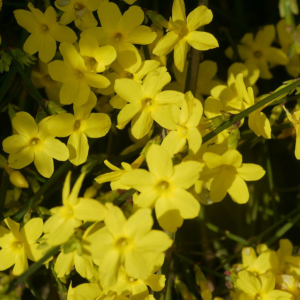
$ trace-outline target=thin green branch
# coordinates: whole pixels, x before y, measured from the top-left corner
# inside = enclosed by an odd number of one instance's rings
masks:
[[[53,275],[56,281],[56,283],[60,293],[63,300],[66,300],[66,297],[68,292],[66,287],[63,283],[58,277],[54,269],[54,264],[53,260],[50,264],[50,268]]]
[[[24,273],[20,275],[20,277],[12,282],[7,292],[8,293],[18,286],[19,284],[23,283],[33,274],[50,258],[58,253],[60,249],[60,246],[55,246],[57,247],[53,247],[50,249],[48,251],[42,258],[30,266]]]
[[[288,85],[284,88],[283,88],[260,101],[240,113],[236,115],[231,119],[212,131],[203,137],[202,142],[203,144],[207,142],[221,132],[240,121],[247,116],[259,108],[264,106],[270,102],[283,95],[296,88],[300,85],[300,80],[298,80]]]
[[[35,87],[24,71],[19,63],[15,58],[13,54],[10,50],[6,45],[2,44],[2,46],[6,51],[6,52],[11,54],[12,58],[12,62],[16,68],[18,72],[21,76],[30,90],[33,96],[43,108],[48,115],[52,115],[51,114],[49,110],[46,106],[44,100],[44,99]]]
[[[131,189],[127,191],[123,194],[118,197],[114,202],[115,205],[117,206],[121,206],[127,199],[133,195],[136,191],[135,189]]]
[[[29,209],[33,208],[32,207],[48,189],[53,185],[54,185],[58,178],[68,171],[71,166],[71,164],[68,160],[61,165],[51,177],[45,183],[31,198],[23,207],[13,218],[14,221],[19,222]]]

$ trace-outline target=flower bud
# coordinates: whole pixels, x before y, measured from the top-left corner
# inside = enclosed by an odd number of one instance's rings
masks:
[[[28,188],[29,186],[28,182],[27,181],[24,176],[23,176],[21,172],[17,171],[13,171],[10,175],[10,180],[13,185],[20,188]]]
[[[86,198],[90,198],[90,199],[95,197],[97,194],[97,189],[94,185],[92,186],[91,186],[88,188],[86,190],[83,197]]]

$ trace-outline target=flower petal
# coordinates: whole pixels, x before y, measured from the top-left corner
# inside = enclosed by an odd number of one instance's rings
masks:
[[[50,29],[50,33],[51,35],[56,41],[61,42],[67,42],[73,44],[77,39],[77,37],[74,31],[70,28],[66,26],[62,26],[58,24],[54,24]]]
[[[110,250],[112,251],[107,252],[101,263],[99,270],[100,275],[100,279],[104,287],[105,286],[110,286],[114,285],[117,281],[117,276],[120,265],[120,261],[121,257],[120,258],[120,253],[114,250]]]
[[[132,6],[124,13],[119,22],[119,28],[121,28],[124,33],[128,34],[134,30],[132,29],[134,29],[140,25],[141,25],[144,19],[144,13],[140,7],[136,6]]]
[[[163,140],[161,146],[167,150],[171,156],[181,151],[186,144],[186,138],[183,137],[179,135],[177,131],[172,131],[168,133],[168,134]]]
[[[241,167],[236,169],[239,176],[243,179],[247,181],[255,181],[261,179],[265,174],[265,172],[261,166],[254,164],[243,163]]]
[[[235,174],[234,174],[230,172],[221,172],[215,177],[214,177],[210,187],[210,196],[212,201],[215,202],[219,202],[224,199],[226,195],[229,188],[231,187],[232,183],[235,179]]]
[[[13,135],[4,139],[2,143],[3,149],[6,153],[15,153],[20,151],[24,148],[28,146],[29,142],[29,139],[26,137],[22,135]]]
[[[184,67],[189,46],[185,39],[183,39],[178,43],[177,43],[174,49],[174,59],[176,68],[181,72],[183,72]]]
[[[151,231],[138,241],[138,246],[137,244],[138,251],[143,252],[155,252],[157,253],[166,251],[173,243],[173,241],[169,238],[167,234],[159,230],[151,230]]]
[[[231,185],[228,189],[228,193],[229,193],[233,201],[238,202],[236,203],[242,204],[246,203],[249,199],[249,193],[247,185],[243,179],[238,175],[236,175]]]
[[[87,84],[92,87],[97,88],[106,88],[110,85],[110,81],[104,76],[99,74],[94,74],[90,73],[92,74],[84,74],[84,77]]]
[[[74,257],[76,253],[75,251],[67,253],[61,252],[58,256],[56,260],[54,270],[57,275],[57,277],[62,278],[66,275],[69,275],[74,265]]]
[[[183,0],[174,0],[172,8],[172,19],[175,23],[176,20],[180,20],[184,22],[186,22],[186,18],[185,5]]]
[[[84,132],[88,137],[95,138],[99,138],[105,136],[108,132],[111,126],[111,121],[109,117],[109,116],[103,113],[92,113],[89,117],[85,122],[85,128]]]
[[[194,218],[198,216],[200,211],[200,205],[198,201],[192,196],[192,194],[181,188],[177,188],[173,191],[172,196],[172,201],[174,205],[179,211],[180,214],[182,218],[186,219],[190,219]]]
[[[26,10],[20,9],[14,11],[14,15],[16,19],[18,24],[22,27],[26,29],[28,32],[32,33],[38,31],[39,25],[39,24],[33,15],[32,12]]]
[[[204,5],[200,5],[189,14],[187,18],[187,25],[189,30],[191,31],[195,31],[200,27],[204,25],[208,24],[212,21],[213,15],[210,9],[209,9]]]
[[[170,180],[174,185],[174,186],[186,189],[190,188],[196,181],[199,178],[202,167],[201,163],[194,161],[186,161],[179,164],[174,167],[174,173],[171,179]]]
[[[156,179],[154,175],[147,171],[142,169],[137,169],[130,171],[126,172],[122,175],[120,179],[121,183],[125,185],[125,186],[129,186],[141,192],[149,192],[154,189],[153,188],[156,182]]]
[[[275,26],[273,25],[267,25],[257,32],[255,39],[255,43],[259,45],[263,48],[266,48],[270,46],[274,40],[275,38],[276,33],[275,30]]]
[[[115,237],[118,237],[123,230],[124,227],[126,222],[126,219],[122,211],[119,207],[112,205],[114,204],[108,203],[107,202],[106,207],[108,210],[108,214],[104,221],[106,226],[107,226],[108,231]]]
[[[178,42],[178,35],[173,32],[169,32],[159,40],[152,52],[154,53],[152,54],[159,56],[163,56],[169,54],[174,48]]]
[[[148,208],[153,208],[155,204],[155,202],[158,198],[159,197],[156,191],[154,190],[150,190],[152,191],[148,191],[140,193],[134,200],[134,204],[138,206],[138,207],[145,208],[150,207]]]
[[[161,126],[169,130],[174,130],[176,129],[176,125],[172,117],[171,108],[171,106],[169,105],[161,105],[163,106],[158,106],[152,113],[152,118]]]
[[[116,93],[122,98],[127,101],[127,102],[140,104],[141,100],[145,98],[141,84],[131,79],[121,78],[123,79],[116,79],[114,88]]]
[[[11,248],[8,248],[0,250],[0,271],[3,271],[9,268],[14,264],[15,264],[15,258],[16,254],[13,252]]]
[[[55,159],[61,161],[66,161],[69,157],[69,152],[67,147],[65,144],[58,140],[53,138],[49,138],[44,141],[45,148],[44,149],[44,150],[46,154]]]
[[[187,37],[187,42],[194,48],[201,51],[212,49],[218,47],[219,47],[218,41],[216,39],[212,34],[206,32],[192,31],[194,32],[190,32]]]
[[[65,137],[70,135],[73,131],[75,122],[75,119],[73,115],[68,113],[62,113],[62,114],[51,116],[47,122],[47,128],[50,133],[55,136],[61,137]]]
[[[31,151],[29,147],[27,147],[25,148],[19,152],[10,154],[8,159],[9,167],[10,167],[14,169],[20,169],[30,164],[34,161],[34,154],[32,150]]]
[[[82,81],[73,80],[71,81],[63,84],[63,85],[60,91],[60,102],[63,104],[70,104],[74,103],[75,105],[79,106],[83,105],[87,101],[90,94],[90,88],[88,84],[86,82]]]
[[[267,61],[271,63],[283,65],[286,65],[289,61],[288,57],[287,56],[283,51],[283,50],[273,47],[267,47],[269,48],[265,49],[265,56]]]
[[[139,26],[134,29],[127,35],[126,40],[127,43],[143,45],[147,45],[152,43],[155,39],[157,36],[156,32],[152,31],[150,27],[142,25],[140,26]]]
[[[43,176],[47,178],[50,178],[54,171],[54,169],[53,158],[48,155],[45,151],[41,150],[34,152],[34,163],[39,173]]]
[[[79,202],[76,205],[72,206],[74,207],[74,213],[77,219],[79,219],[86,222],[87,221],[91,222],[102,221],[105,217],[107,213],[107,211],[105,207],[99,202],[95,200],[91,199],[80,198]]]
[[[40,218],[32,218],[27,222],[21,230],[20,233],[24,239],[28,244],[32,244],[35,243],[38,238],[42,235],[43,231],[43,220]]]
[[[28,268],[28,261],[26,256],[24,252],[23,253],[19,253],[15,255],[15,265],[13,269],[12,273],[14,276],[18,276],[25,272]]]
[[[87,138],[85,134],[80,132],[74,132],[70,135],[67,146],[69,150],[69,158],[70,162],[77,166],[85,162],[87,158],[89,149],[89,146]]]
[[[78,255],[75,255],[74,260],[76,270],[81,277],[85,278],[90,279],[93,277],[94,273],[95,272],[93,263],[91,258],[83,255],[82,256]],[[88,295],[91,291],[88,293],[87,293]],[[87,296],[86,294],[85,296]]]
[[[48,65],[49,74],[53,80],[61,82],[66,83],[70,81],[72,77],[72,71],[68,68],[67,68],[65,63],[62,61],[55,60],[57,61],[50,62]]]
[[[117,32],[118,30],[118,26],[119,22],[121,19],[122,15],[119,8],[116,4],[112,2],[108,2],[104,1],[101,6],[102,7],[98,9],[98,14],[101,24],[101,25],[105,31],[110,33]]]
[[[162,147],[158,145],[153,144],[149,149],[146,156],[147,166],[148,164],[149,171],[155,175],[157,179],[168,179],[173,175],[174,171],[172,159],[171,157],[166,150]]]
[[[23,112],[17,112],[12,120],[12,124],[14,128],[19,134],[24,136],[28,138],[29,139],[37,135],[38,131],[38,127],[34,119],[29,113]]]
[[[189,150],[195,154],[200,148],[202,143],[202,137],[199,131],[196,127],[190,127],[187,134],[187,138],[189,146]]]
[[[153,119],[151,113],[152,112],[147,111],[144,109],[133,117],[132,121],[131,132],[134,138],[139,139],[143,138],[144,136],[148,134],[151,129],[153,123]]]

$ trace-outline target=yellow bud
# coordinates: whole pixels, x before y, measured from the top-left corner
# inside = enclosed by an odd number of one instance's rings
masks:
[[[27,181],[23,175],[19,171],[15,171],[10,174],[10,180],[13,185],[20,188],[28,188],[29,186],[28,182]]]
[[[94,186],[89,186],[91,187],[87,188],[85,192],[83,197],[86,198],[94,198],[97,194],[97,188]]]

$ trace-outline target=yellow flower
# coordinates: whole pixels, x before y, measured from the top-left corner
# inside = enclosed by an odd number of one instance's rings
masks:
[[[69,152],[65,144],[56,139],[54,135],[50,134],[47,130],[46,124],[49,117],[44,119],[37,125],[35,121],[31,115],[25,112],[18,112],[12,120],[13,128],[19,133],[6,138],[2,143],[4,151],[10,154],[8,159],[9,167],[16,169],[20,169],[34,162],[35,165],[39,173],[45,177],[50,178],[54,171],[53,158],[62,161],[68,160]]]
[[[135,0],[124,0],[124,2],[125,2],[130,5],[131,5],[135,2],[137,1]]]
[[[76,182],[71,192],[70,193],[71,172],[69,172],[65,181],[62,193],[62,198],[63,206],[51,208],[52,215],[44,224],[44,232],[49,234],[47,240],[47,244],[52,245],[59,245],[67,242],[72,235],[77,227],[81,226],[82,221],[91,221],[89,222],[101,221],[105,218],[107,211],[101,203],[95,200],[91,199],[79,198],[78,195],[86,173],[82,173]]]
[[[207,7],[202,5],[198,7],[189,14],[186,19],[185,5],[183,0],[174,0],[172,11],[172,17],[169,22],[168,27],[168,32],[157,44],[153,51],[154,54],[160,56],[166,55],[174,49],[174,57],[175,65],[180,72],[183,71],[189,46],[189,45],[198,50],[203,51],[218,47],[218,43],[214,36],[208,33],[197,31],[198,28],[210,23],[212,19],[212,12]]]
[[[91,256],[87,250],[85,246],[86,242],[86,238],[89,234],[95,230],[96,226],[102,226],[97,223],[89,227],[84,233],[81,240],[80,245],[82,253],[80,253],[76,250],[66,253],[64,249],[58,256],[56,260],[54,270],[59,278],[63,278],[65,275],[69,275],[74,265],[76,270],[81,277],[89,279],[93,278],[95,271],[93,263]]]
[[[63,104],[71,104],[73,103],[78,106],[85,104],[89,97],[91,92],[90,87],[101,88],[107,87],[110,83],[108,79],[102,75],[97,74],[93,71],[88,69],[85,64],[83,57],[78,53],[76,49],[72,44],[68,43],[61,43],[59,48],[62,55],[65,61],[60,61],[56,60],[48,64],[49,72],[52,79],[64,83],[60,91],[60,102]]]
[[[258,180],[264,176],[265,172],[259,165],[242,163],[242,156],[237,150],[229,150],[222,155],[209,152],[204,153],[203,159],[209,169],[201,174],[200,180],[209,181],[210,197],[213,202],[220,202],[225,197],[228,192],[232,199],[234,201],[240,204],[245,203],[249,200],[249,192],[245,181],[254,181]]]
[[[109,45],[114,46],[118,54],[118,58],[123,57],[127,62],[127,68],[141,63],[136,47],[132,44],[146,45],[152,43],[156,37],[156,33],[151,31],[151,28],[141,25],[144,19],[144,13],[140,7],[132,6],[122,15],[118,6],[112,2],[104,1],[98,11],[98,14],[102,27],[98,27],[85,30],[82,34],[91,34],[96,37],[100,46]]]
[[[164,232],[157,230],[151,230],[153,224],[153,220],[150,209],[138,209],[127,221],[120,208],[109,203],[107,203],[108,214],[104,221],[106,227],[90,235],[86,240],[91,243],[87,247],[94,259],[101,260],[99,271],[101,284],[105,286],[111,286],[117,282],[117,276],[119,268],[123,265],[128,275],[133,278],[147,279],[151,273],[158,257],[172,245],[172,240]]]
[[[43,220],[40,218],[34,218],[30,220],[20,229],[20,225],[9,218],[6,218],[4,221],[10,230],[0,225],[0,247],[2,248],[0,251],[0,271],[6,270],[12,266],[15,265],[12,272],[14,276],[18,276],[28,269],[28,259],[35,261],[39,260],[43,255],[44,249],[38,249],[39,244],[36,243],[42,234],[43,230]]]
[[[288,28],[284,19],[283,19],[278,22],[276,26],[279,40],[281,46],[284,53],[286,53],[289,60],[287,64],[285,66],[286,69],[288,74],[295,78],[299,77],[300,71],[300,58],[299,56],[300,52],[300,48],[294,41],[292,34],[287,30]]]
[[[296,142],[295,151],[295,155],[298,160],[300,159],[300,110],[298,110],[292,113],[292,114],[283,106],[286,112],[288,118],[290,122],[292,122],[294,125],[296,133]]]
[[[166,279],[164,275],[155,274],[151,274],[147,279],[143,280],[139,278],[134,278],[128,275],[123,266],[121,266],[118,273],[118,279],[116,284],[112,286],[105,287],[103,291],[105,294],[111,291],[115,291],[119,295],[123,295],[127,296],[130,295],[131,299],[138,300],[143,300],[149,296],[149,291],[147,285],[154,291],[160,291],[164,288],[165,284],[165,279]],[[160,268],[163,262],[164,258],[162,254],[162,261],[158,268]]]
[[[211,90],[216,86],[221,84],[220,80],[213,80],[217,73],[217,64],[210,60],[205,60],[199,64],[198,74],[197,81],[197,85],[195,95],[196,98],[203,102],[204,100],[202,96],[211,94]],[[172,67],[176,81],[172,82],[166,86],[166,89],[174,90],[184,92],[185,85],[189,62],[187,61],[185,64],[183,72],[179,72],[174,65]]]
[[[80,53],[84,60],[86,66],[88,70],[96,72],[94,73],[104,72],[107,66],[108,66],[116,59],[117,55],[115,50],[113,46],[108,45],[100,47],[98,45],[97,39],[93,36],[89,34],[84,34],[81,38],[79,42]]]
[[[82,31],[88,28],[96,27],[98,23],[94,16],[92,12],[98,9],[101,4],[102,4],[103,0],[55,0],[55,6],[59,9],[64,12],[60,19],[60,24],[66,25],[74,21],[76,27]]]
[[[267,139],[271,139],[271,126],[269,121],[265,114],[260,111],[265,107],[261,107],[248,115],[248,124],[250,129],[258,136],[262,136]],[[243,75],[242,73],[238,75],[236,79],[237,83],[237,87],[239,90],[240,97],[246,101],[246,104],[244,101],[245,107],[245,108],[249,108],[255,104],[253,89],[249,86],[247,91],[243,80]]]
[[[39,59],[38,65],[38,69],[33,69],[31,73],[31,78],[30,78],[32,82],[37,89],[45,88],[46,96],[47,94],[48,99],[60,105],[59,94],[62,84],[61,82],[54,81],[50,76],[49,74],[48,65],[40,60]]]
[[[35,9],[31,2],[28,6],[31,12],[22,9],[16,10],[14,12],[15,17],[19,25],[26,29],[31,34],[26,41],[23,48],[25,52],[31,55],[36,54],[34,53],[39,52],[39,56],[40,60],[46,63],[52,60],[56,52],[57,47],[56,45],[56,41],[61,42],[66,42],[73,43],[78,39],[74,31],[68,27],[59,25],[56,20],[57,19],[57,15],[53,7],[49,6],[44,14],[38,9]]]
[[[238,273],[238,278],[236,282],[237,285],[242,292],[239,297],[239,299],[250,300],[268,300],[277,299],[280,297],[281,300],[290,300],[294,297],[288,293],[280,290],[275,290],[275,278],[274,274],[270,271],[263,275],[256,276],[250,272],[244,270]]]
[[[139,169],[128,172],[121,176],[121,183],[131,187],[140,192],[139,196],[135,200],[135,204],[139,207],[155,207],[156,216],[160,225],[163,229],[174,233],[182,224],[184,219],[191,219],[198,216],[200,209],[199,203],[186,189],[190,188],[196,181],[199,177],[200,172],[202,168],[200,162],[190,161],[181,163],[173,167],[172,159],[168,152],[161,146],[153,144],[147,152],[146,158],[149,171]]]
[[[188,141],[190,152],[196,153],[200,148],[202,141],[202,137],[197,127],[198,126],[203,112],[203,108],[201,102],[197,99],[194,98],[191,92],[187,92],[185,95],[185,100],[183,103],[181,110],[176,106],[172,106],[172,115],[174,120],[176,124],[176,130],[169,132],[161,144],[172,156],[182,150]]]
[[[123,185],[120,181],[120,177],[125,173],[134,169],[138,169],[143,162],[144,160],[144,156],[139,156],[131,165],[125,162],[120,163],[122,164],[123,170],[113,165],[107,160],[104,161],[104,163],[107,167],[113,171],[113,172],[106,173],[98,176],[95,180],[98,184],[101,184],[107,182],[111,182],[111,188],[112,190],[116,190],[120,189],[122,190],[126,190],[130,189],[130,187]]]
[[[171,80],[171,78],[165,67],[161,67],[151,72],[144,78],[143,85],[131,79],[118,79],[115,83],[115,90],[118,95],[130,104],[125,105],[118,116],[118,123],[117,128],[122,129],[126,126],[128,122],[132,119],[131,127],[133,136],[138,139],[144,137],[150,130],[154,120],[161,126],[170,130],[175,129],[176,127],[171,115],[171,104],[175,104],[180,105],[184,98],[184,94],[174,91],[165,91],[161,92],[162,88]]]
[[[109,87],[105,89],[98,89],[98,92],[105,95],[109,95],[114,94],[114,88],[115,80],[118,79],[125,78],[132,79],[140,83],[142,82],[142,80],[147,74],[156,69],[160,66],[159,62],[155,60],[147,60],[142,62],[140,58],[139,58],[137,63],[132,66],[128,66],[128,58],[121,56],[118,60],[114,61],[110,67],[114,71],[107,74],[106,73],[106,77],[110,80],[111,83]],[[114,102],[116,101],[112,97],[111,102],[112,106],[115,107]],[[141,55],[137,53],[138,58]],[[123,101],[125,106],[126,102],[127,101]],[[116,102],[120,101],[118,98]],[[115,96],[118,97],[120,96]]]
[[[260,70],[260,77],[264,79],[268,79],[272,78],[272,74],[270,73],[268,63],[283,65],[285,65],[288,63],[288,59],[286,55],[282,50],[277,48],[271,47],[271,45],[275,38],[275,29],[274,25],[268,25],[257,32],[255,39],[252,33],[245,34],[241,41],[242,45],[238,45],[238,51],[241,59],[247,62],[251,62],[257,65]],[[228,57],[232,59],[233,53],[232,47],[230,47],[225,52]]]
[[[68,113],[64,113],[50,117],[47,123],[48,131],[55,136],[62,137],[70,136],[67,143],[70,155],[69,160],[75,165],[79,165],[85,162],[88,156],[89,146],[87,137],[92,138],[99,138],[105,136],[111,127],[111,121],[108,115],[101,113],[91,113],[92,109],[95,107],[97,100],[93,92],[91,92],[88,100],[83,106],[78,107],[74,104],[74,115]]]

